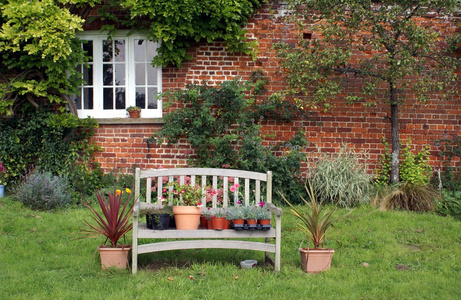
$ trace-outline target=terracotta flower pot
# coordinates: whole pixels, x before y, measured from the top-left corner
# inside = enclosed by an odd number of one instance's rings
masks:
[[[213,229],[212,222],[211,218],[207,218],[207,229]]]
[[[224,228],[225,230],[229,229],[229,224],[230,222],[227,218],[224,223]]]
[[[102,246],[98,247],[99,252],[101,261],[101,269],[105,270],[111,267],[122,269],[129,267],[129,254],[131,249],[131,245],[124,245],[120,247],[113,248],[106,246]]]
[[[173,213],[175,218],[176,228],[178,230],[197,230],[200,222],[200,218],[202,211],[201,207],[191,206],[173,206]]]
[[[232,220],[233,224],[236,225],[243,225],[245,221],[243,220],[245,219],[236,219]]]
[[[133,110],[135,111],[129,111],[130,118],[140,118],[141,111],[137,110]]]
[[[207,229],[207,217],[206,217],[202,215],[200,218],[200,227],[203,229]]]
[[[305,272],[312,273],[318,273],[324,271],[329,270],[331,266],[331,262],[334,251],[333,249],[318,249],[302,248],[297,249],[301,255],[302,267]]]
[[[270,225],[271,223],[271,219],[258,219],[258,224],[265,225]]]
[[[215,217],[211,219],[212,221],[212,225],[214,230],[223,230],[225,226],[225,222],[228,221],[224,218],[226,217]]]

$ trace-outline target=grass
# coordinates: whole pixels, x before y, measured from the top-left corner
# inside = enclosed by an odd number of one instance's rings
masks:
[[[54,212],[38,212],[27,209],[7,198],[1,198],[0,203],[0,299],[111,299],[228,299],[308,299],[313,298],[342,299],[455,299],[461,295],[461,263],[461,222],[431,213],[418,213],[401,211],[381,212],[370,206],[363,206],[357,209],[345,220],[338,224],[327,246],[336,250],[330,271],[320,274],[306,274],[302,272],[297,249],[303,237],[299,232],[288,231],[292,218],[287,215],[283,216],[282,269],[280,273],[273,272],[271,267],[259,267],[249,270],[240,270],[239,261],[246,259],[257,259],[260,263],[264,254],[260,252],[214,249],[175,251],[141,255],[140,260],[141,269],[135,277],[127,270],[101,271],[98,256],[91,260],[101,239],[79,239],[78,229],[83,226],[83,219],[89,217],[88,209],[75,208]],[[345,213],[346,209],[339,209],[338,214]]]

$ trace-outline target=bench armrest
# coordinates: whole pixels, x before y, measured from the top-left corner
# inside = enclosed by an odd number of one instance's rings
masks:
[[[276,215],[278,217],[282,216],[283,212],[283,210],[282,209],[275,206],[274,204],[270,203],[266,203],[265,206],[267,206],[267,207],[271,212],[272,213]]]

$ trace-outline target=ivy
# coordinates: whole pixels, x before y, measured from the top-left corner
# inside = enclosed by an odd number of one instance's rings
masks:
[[[161,40],[161,44],[152,62],[157,66],[166,66],[170,64],[179,68],[183,61],[191,59],[186,50],[195,42],[206,41],[206,42],[223,41],[230,53],[238,52],[256,56],[257,41],[248,41],[245,36],[246,32],[243,28],[246,24],[248,19],[261,5],[260,0],[192,0],[188,1],[178,0],[152,0],[148,1],[129,0],[107,1],[103,9],[99,11],[104,21],[112,21],[112,25],[103,27],[112,31],[119,27],[148,32],[148,37],[154,40]],[[128,12],[130,17],[123,19],[115,13],[121,10]]]

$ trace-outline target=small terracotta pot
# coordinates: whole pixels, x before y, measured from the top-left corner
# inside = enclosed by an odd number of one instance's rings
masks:
[[[230,220],[228,220],[226,219],[224,223],[224,228],[225,230],[229,229],[229,226]]]
[[[211,218],[207,218],[207,229],[213,229],[212,223],[212,219]]]
[[[257,220],[255,219],[247,219],[246,222],[248,225],[256,225],[257,224]]]
[[[244,225],[245,220],[243,219],[235,219],[231,221],[234,223],[232,224],[237,225]]]
[[[137,110],[133,111],[129,111],[130,118],[140,118],[141,111]]]
[[[271,223],[271,219],[258,219],[258,224],[265,225],[270,225]]]
[[[212,221],[212,225],[214,230],[223,230],[225,225],[226,220],[225,217],[215,217],[211,219]]]

